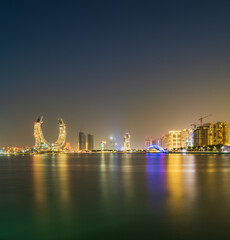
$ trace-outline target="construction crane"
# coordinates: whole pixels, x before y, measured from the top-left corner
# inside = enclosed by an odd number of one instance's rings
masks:
[[[200,122],[201,127],[203,123],[203,119],[204,119],[208,117],[212,116],[212,114],[209,114],[205,116],[202,116],[199,118]]]

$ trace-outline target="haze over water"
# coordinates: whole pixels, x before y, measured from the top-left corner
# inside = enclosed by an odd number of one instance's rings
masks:
[[[174,154],[170,155],[158,154],[66,154],[50,155],[0,156],[0,224],[1,228],[0,239],[155,239],[228,239],[230,235],[229,227],[230,215],[230,155],[224,154],[208,155],[190,155]]]

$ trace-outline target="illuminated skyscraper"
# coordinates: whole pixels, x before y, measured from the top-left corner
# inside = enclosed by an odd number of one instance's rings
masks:
[[[146,148],[152,145],[152,139],[146,136],[145,139],[145,148]]]
[[[161,147],[165,148],[163,149],[168,149],[168,133],[167,135],[163,134],[161,138]]]
[[[118,145],[115,137],[110,137],[110,142],[109,146],[110,144],[109,149],[114,151],[118,150]]]
[[[79,150],[81,151],[85,151],[86,149],[86,134],[85,136],[84,132],[79,132]]]
[[[88,140],[87,138],[88,146],[88,150],[91,151],[94,149],[94,136],[90,134],[88,134]]]
[[[99,149],[102,151],[104,151],[106,148],[106,141],[101,141],[99,145]]]
[[[36,149],[41,151],[45,150],[46,151],[52,150],[59,151],[64,149],[66,140],[66,126],[63,120],[62,119],[58,119],[59,125],[59,135],[57,141],[54,143],[50,143],[45,140],[42,130],[43,118],[41,115],[34,124],[34,129],[35,147]]]
[[[214,145],[228,145],[229,139],[229,124],[226,122],[218,122],[214,124]]]
[[[131,150],[130,139],[131,138],[129,132],[127,132],[124,136],[124,151],[128,151]]]
[[[65,146],[66,150],[70,151],[72,149],[70,143],[71,142],[66,142],[66,148]]]
[[[181,142],[181,131],[179,130],[171,130],[173,131],[169,131],[167,142],[168,146],[168,150],[178,149],[182,147]]]
[[[228,126],[228,131],[229,129],[228,133],[229,139],[228,144],[230,147],[230,123]]]
[[[182,148],[188,149],[186,148],[190,147],[193,147],[193,130],[191,129],[183,129],[181,132],[181,142]]]
[[[208,123],[204,124],[201,126],[197,127],[194,131],[194,146],[198,147],[199,146],[218,145],[228,145],[229,141],[229,124],[226,122],[219,122],[215,123]]]

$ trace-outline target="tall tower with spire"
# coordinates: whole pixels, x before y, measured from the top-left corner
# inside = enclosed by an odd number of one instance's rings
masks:
[[[127,131],[124,136],[124,151],[128,151],[131,150],[130,137],[131,139],[131,137],[128,131]]]

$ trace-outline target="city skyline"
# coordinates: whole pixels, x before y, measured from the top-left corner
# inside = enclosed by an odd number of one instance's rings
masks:
[[[122,137],[127,128],[132,136],[132,147],[137,148],[144,147],[143,140],[147,135],[158,136],[171,129],[180,129],[189,128],[191,123],[198,122],[200,116],[211,113],[210,122],[219,122],[230,121],[230,114],[228,110],[230,79],[229,65],[230,55],[229,43],[230,39],[229,26],[230,19],[229,12],[230,3],[226,2],[219,3],[194,1],[189,3],[181,1],[159,3],[147,1],[144,5],[137,1],[128,2],[119,1],[115,3],[86,1],[63,4],[58,1],[51,3],[16,2],[12,3],[8,2],[1,3],[1,28],[2,36],[0,40],[1,56],[0,74],[1,88],[0,102],[1,102],[0,146],[30,146],[34,144],[32,132],[34,119],[39,115],[45,116],[44,132],[46,140],[53,142],[57,137],[57,127],[54,123],[58,117],[63,117],[67,125],[67,141],[74,145],[80,129],[93,134],[96,147],[106,137],[115,136],[122,147]]]
[[[70,150],[71,149],[75,151],[86,151],[107,149],[108,150],[114,150],[125,151],[135,149],[145,149],[151,145],[154,144],[169,150],[176,149],[187,149],[188,147],[192,147],[216,145],[221,144],[226,146],[230,146],[230,141],[229,137],[230,133],[230,123],[225,121],[223,122],[205,122],[202,120],[213,115],[209,114],[208,115],[199,117],[200,124],[192,123],[189,128],[182,129],[178,130],[173,129],[167,131],[167,133],[161,133],[161,136],[146,135],[143,143],[141,147],[131,147],[130,140],[131,137],[129,131],[126,131],[121,140],[121,136],[119,136],[117,142],[117,137],[111,136],[97,141],[97,148],[94,144],[94,135],[87,133],[83,132],[82,129],[79,131],[77,141],[76,138],[73,145],[66,138],[66,123],[60,118],[58,119],[59,125],[59,133],[58,138],[56,142],[50,142],[45,139],[42,127],[43,121],[43,116],[39,116],[37,120],[34,124],[34,144],[30,145],[18,146],[0,146],[0,147],[15,148],[30,148],[48,150],[48,151],[57,149],[62,150],[65,148]],[[227,134],[226,139],[219,140],[214,137],[219,134],[215,132],[217,128],[220,129],[222,125],[226,128]],[[179,134],[179,138],[178,142],[173,143],[170,139],[174,134]],[[206,131],[210,131],[210,140],[207,133],[203,133],[204,129]],[[102,142],[104,145],[102,148]]]

